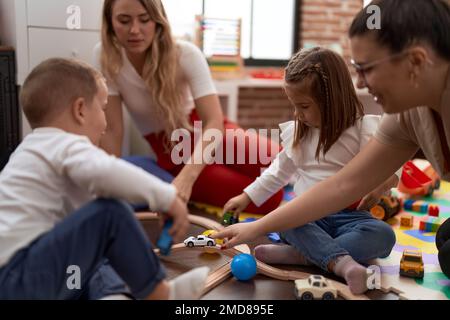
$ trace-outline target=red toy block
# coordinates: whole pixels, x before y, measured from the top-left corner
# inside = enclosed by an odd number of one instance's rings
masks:
[[[436,205],[431,205],[431,203],[428,207],[428,215],[435,217],[438,217],[439,215],[439,207]]]

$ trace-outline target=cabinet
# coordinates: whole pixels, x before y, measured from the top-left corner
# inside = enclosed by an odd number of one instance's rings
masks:
[[[15,54],[12,48],[4,47],[0,46],[0,172],[6,164],[11,154],[19,143],[19,114],[15,76],[15,67],[14,63],[15,59]]]
[[[17,77],[17,84],[21,86],[31,69],[44,60],[51,57],[70,57],[79,59],[92,64],[93,47],[100,41],[101,15],[104,0],[0,0],[0,39],[3,45],[8,45],[14,47],[16,51]],[[67,28],[67,22],[75,12],[74,8],[78,11],[80,19],[80,29],[71,29]],[[22,135],[27,135],[31,130],[26,120],[22,115],[23,122]]]

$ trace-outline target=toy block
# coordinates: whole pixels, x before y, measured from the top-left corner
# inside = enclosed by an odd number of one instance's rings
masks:
[[[427,232],[436,232],[442,222],[442,219],[435,217],[427,216],[421,221],[420,222],[419,226],[419,230]]]
[[[439,215],[439,207],[436,205],[429,205],[428,210],[428,214],[429,216],[438,217]]]
[[[428,211],[429,205],[427,203],[423,203],[420,208],[420,212],[423,213],[427,213]]]
[[[422,201],[418,200],[419,201],[415,201],[412,205],[412,211],[423,213],[426,213],[428,210],[428,208],[424,209],[426,210],[424,211],[423,212],[424,206],[425,205],[427,204]]]
[[[406,199],[405,201],[404,199],[403,206],[405,210],[412,210],[413,208],[412,206],[415,201],[415,200],[410,199]]]
[[[157,246],[160,250],[161,254],[166,256],[170,254],[172,244],[173,240],[172,238],[169,234],[169,230],[172,226],[173,225],[173,221],[171,219],[167,219],[165,223],[160,236],[157,242]]]
[[[407,216],[403,216],[400,218],[400,222],[401,226],[406,227],[413,227],[414,221],[414,217],[411,215],[405,215]]]

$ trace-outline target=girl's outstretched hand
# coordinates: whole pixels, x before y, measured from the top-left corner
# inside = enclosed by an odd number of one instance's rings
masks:
[[[226,239],[222,245],[221,249],[229,249],[237,245],[250,242],[262,234],[259,231],[257,220],[253,222],[239,223],[229,226],[223,230],[210,235],[211,238],[216,239]]]

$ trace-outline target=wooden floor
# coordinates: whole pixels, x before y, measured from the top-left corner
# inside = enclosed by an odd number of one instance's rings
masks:
[[[256,275],[252,280],[244,282],[231,277],[205,295],[202,299],[208,300],[295,300],[294,281],[283,281],[269,278],[263,275]],[[161,259],[167,271],[168,277],[170,279],[193,268],[201,266],[207,266],[214,270],[229,262],[230,258],[220,254],[209,254],[205,253],[184,251],[175,253],[167,257]],[[144,222],[143,226],[151,241],[155,244],[159,234],[159,228],[157,223],[153,222]],[[378,290],[373,290],[366,293],[370,299],[379,300],[398,300],[398,296],[393,293],[386,294]],[[280,268],[290,270],[297,270],[317,274],[326,274],[317,267],[303,267],[280,265],[276,266]],[[215,219],[213,215],[206,213],[199,209],[195,208],[190,208],[191,213]],[[200,234],[205,230],[200,227],[192,226],[188,235],[196,235]],[[257,245],[263,243],[271,243],[265,238],[261,238],[250,244],[249,245],[252,250]],[[338,277],[334,277],[329,274],[325,275],[336,280],[341,281]]]

